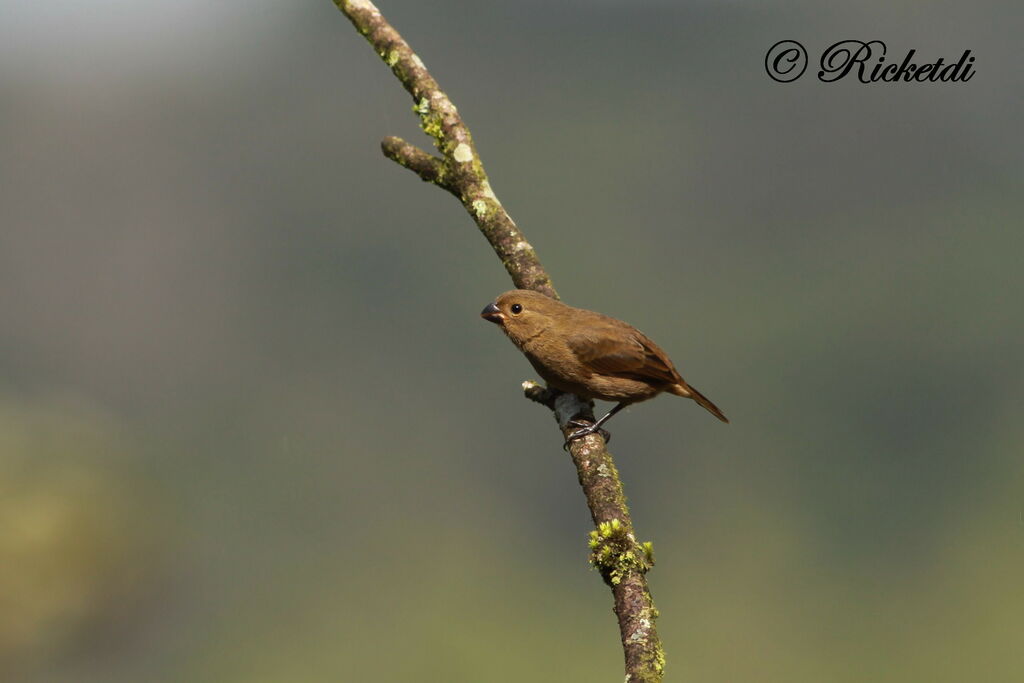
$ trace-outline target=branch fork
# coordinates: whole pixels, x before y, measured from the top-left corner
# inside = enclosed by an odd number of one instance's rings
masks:
[[[444,93],[415,52],[369,0],[334,0],[335,4],[378,53],[412,97],[421,128],[433,140],[438,156],[398,137],[385,137],[381,144],[383,155],[457,197],[497,254],[516,287],[537,291],[553,298],[559,298],[548,275],[531,246],[506,211],[492,189],[469,130],[448,96]],[[658,616],[644,575],[654,563],[650,543],[637,543],[617,468],[600,433],[572,440],[568,448],[596,528],[590,533],[591,562],[611,589],[624,653],[627,683],[661,682],[666,661],[654,622]],[[569,424],[576,419],[594,423],[593,403],[531,382],[523,382],[524,396],[551,409],[565,438],[579,426]]]

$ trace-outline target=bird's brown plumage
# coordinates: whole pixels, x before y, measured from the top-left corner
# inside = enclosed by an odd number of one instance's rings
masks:
[[[572,307],[533,291],[513,290],[501,295],[482,312],[481,316],[498,324],[550,386],[585,398],[612,401],[625,405],[649,399],[663,392],[691,398],[724,422],[729,421],[714,404],[684,381],[665,352],[637,329],[622,321],[591,311]]]

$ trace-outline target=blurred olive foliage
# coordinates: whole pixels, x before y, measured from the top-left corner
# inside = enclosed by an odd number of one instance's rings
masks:
[[[585,562],[589,516],[549,415],[519,395],[531,368],[477,313],[509,281],[457,202],[380,157],[377,140],[391,133],[422,141],[404,91],[330,2],[182,2],[0,3],[0,679],[26,682],[619,681],[621,660],[608,592]],[[673,681],[1019,681],[1024,673],[1024,463],[1024,281],[1021,8],[1017,3],[866,3],[840,10],[809,3],[465,3],[380,1],[449,93],[472,128],[497,192],[531,240],[567,301],[625,318],[653,336],[734,422],[725,427],[687,402],[666,398],[633,408],[613,422],[614,444],[640,534],[654,542],[658,563],[650,576]],[[781,86],[764,75],[763,52],[781,38],[798,38],[813,52],[845,38],[884,39],[893,53],[949,58],[974,49],[977,75],[969,84],[822,84],[812,76]]]

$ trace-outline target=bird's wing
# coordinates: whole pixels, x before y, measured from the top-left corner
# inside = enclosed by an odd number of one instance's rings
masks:
[[[614,325],[590,325],[573,333],[568,339],[568,345],[580,362],[597,374],[647,381],[673,383],[679,381],[679,377],[664,352],[655,344],[633,328],[624,329]]]

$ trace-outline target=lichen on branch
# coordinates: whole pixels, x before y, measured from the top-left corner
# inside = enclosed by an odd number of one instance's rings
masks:
[[[457,197],[492,247],[517,288],[530,289],[557,299],[558,295],[537,254],[506,211],[492,189],[469,130],[454,105],[428,71],[424,63],[370,0],[333,0],[386,63],[413,99],[413,112],[419,117],[422,130],[432,139],[439,156],[397,137],[385,137],[381,143],[383,155]],[[625,658],[626,682],[661,682],[665,664],[664,652],[654,623],[658,615],[644,576],[654,562],[650,544],[637,543],[617,468],[599,432],[572,441],[569,450],[596,529],[591,534],[591,560],[611,589]],[[575,430],[572,420],[594,421],[592,402],[526,381],[523,386],[525,396],[551,409],[565,439]]]

